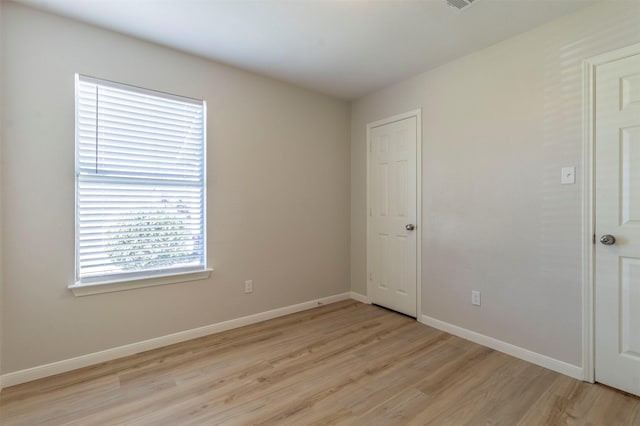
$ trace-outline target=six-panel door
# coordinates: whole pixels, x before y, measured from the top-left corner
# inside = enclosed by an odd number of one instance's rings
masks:
[[[597,381],[640,396],[640,54],[624,59],[598,66],[596,70],[595,147],[596,204],[595,291],[595,372]]]
[[[375,127],[371,130],[370,163],[370,239],[369,244],[370,254],[369,275],[372,302],[415,317],[417,311],[416,288],[417,236],[419,231],[415,228],[417,195],[416,190],[416,164],[417,122],[416,117],[412,117]]]

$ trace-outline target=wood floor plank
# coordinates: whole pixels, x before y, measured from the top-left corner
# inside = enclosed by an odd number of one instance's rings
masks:
[[[217,410],[222,411],[217,415],[201,414],[199,409],[190,406],[197,405],[192,401],[186,401],[186,408],[192,417],[198,413],[201,417],[202,422],[208,421],[215,422],[220,416],[228,420],[232,417],[230,412],[235,413],[239,412],[235,408],[239,404],[254,399],[290,400],[293,386],[296,391],[294,395],[299,397],[305,383],[314,383],[312,390],[316,390],[316,385],[326,374],[313,377],[317,371],[324,372],[329,367],[336,375],[342,370],[350,371],[357,366],[357,360],[348,352],[356,348],[374,344],[380,336],[384,336],[397,331],[402,324],[408,325],[401,316],[393,316],[382,322],[378,321],[367,323],[356,329],[352,326],[348,327],[349,333],[342,332],[318,340],[315,344],[306,346],[292,351],[289,356],[270,357],[266,359],[273,368],[257,378],[257,382],[250,382],[239,388],[236,388],[216,396],[216,392],[210,392],[205,396],[217,405]],[[275,402],[271,402],[272,412]]]
[[[376,425],[469,425],[494,424],[527,426],[552,425],[640,425],[640,399],[603,386],[584,383],[420,324],[411,319],[377,307],[353,301],[344,301],[151,351],[6,389],[0,393],[0,425],[155,425]]]

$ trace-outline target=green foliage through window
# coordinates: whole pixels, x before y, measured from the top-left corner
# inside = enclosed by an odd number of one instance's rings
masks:
[[[185,227],[182,219],[176,215],[169,214],[165,211],[157,211],[152,213],[142,214],[134,219],[131,225],[123,222],[118,227],[118,233],[112,237],[110,259],[112,263],[120,264],[123,269],[132,270],[143,270],[182,264],[190,260],[185,258],[185,247],[194,243],[185,231]]]

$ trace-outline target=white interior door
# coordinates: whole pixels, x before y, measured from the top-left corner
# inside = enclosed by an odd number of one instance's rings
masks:
[[[596,67],[595,138],[595,208],[596,236],[595,259],[595,376],[597,381],[640,396],[640,55],[635,55]]]
[[[369,287],[371,302],[411,316],[416,317],[417,313],[417,244],[418,240],[417,219],[417,118],[414,116],[371,128],[369,135],[369,215],[368,260]]]

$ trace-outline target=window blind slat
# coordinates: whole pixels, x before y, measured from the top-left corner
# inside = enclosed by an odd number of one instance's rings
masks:
[[[148,254],[134,257],[131,256],[123,257],[123,260],[115,259],[103,259],[86,262],[86,268],[92,272],[95,273],[101,270],[112,274],[119,273],[123,271],[130,272],[134,269],[138,272],[145,271],[156,271],[171,267],[175,268],[198,264],[200,259],[195,255],[184,254],[178,253],[170,257],[165,253],[166,257],[162,257],[163,252],[149,252]]]
[[[102,156],[114,156],[132,159],[141,159],[140,157],[146,158],[149,161],[166,161],[167,159],[189,161],[200,163],[202,159],[201,153],[197,152],[193,153],[186,152],[182,150],[166,150],[156,149],[153,154],[149,154],[147,149],[141,149],[123,144],[112,144],[102,146],[100,151]],[[79,151],[81,155],[89,156],[91,153],[95,158],[95,149],[92,153],[90,149],[80,147]]]
[[[119,248],[119,246],[134,244],[147,249],[144,255],[146,256],[149,251],[153,251],[162,250],[167,247],[171,247],[172,253],[176,253],[180,255],[189,255],[194,256],[193,251],[198,248],[197,242],[191,239],[184,238],[165,244],[158,244],[153,240],[149,239],[145,240],[136,240],[128,241],[123,244],[115,244],[108,249],[101,248],[96,246],[93,250],[86,250],[80,257],[82,260],[93,261],[104,259],[109,259],[115,256],[131,256],[131,250],[127,249]]]
[[[127,132],[154,135],[157,137],[166,136],[184,137],[192,133],[196,134],[196,130],[192,130],[192,127],[175,122],[158,121],[142,120],[127,116],[114,116],[102,113],[104,111],[98,111],[98,130],[105,133],[111,131],[119,130],[122,132]]]
[[[178,268],[205,267],[205,213],[204,102],[151,91],[79,76],[76,89],[77,167],[76,247],[77,279],[81,284],[83,278],[135,273],[148,271],[155,273]]]
[[[151,235],[157,235],[158,237],[182,234],[187,235],[193,235],[193,231],[199,230],[197,225],[186,225],[182,224],[172,227],[163,221],[159,221],[156,227],[148,227],[143,224],[121,225],[120,228],[114,227],[114,231],[106,231],[99,229],[88,229],[84,228],[79,231],[79,239],[85,241],[96,241],[100,239],[104,240],[106,244],[110,244],[117,240],[123,240],[136,237],[142,239],[147,238]]]
[[[172,111],[160,112],[158,110],[148,109],[135,105],[128,105],[111,102],[100,96],[98,108],[104,117],[116,119],[119,118],[128,118],[135,122],[139,120],[142,122],[149,122],[172,123],[175,125],[182,125],[190,127],[201,120],[201,115],[199,112],[183,111],[176,110]]]
[[[115,172],[119,171],[126,172],[136,172],[145,173],[153,175],[160,175],[183,176],[196,177],[200,176],[200,167],[196,166],[188,167],[185,165],[178,169],[168,164],[158,163],[152,163],[138,164],[134,161],[127,161],[114,158],[103,159],[103,157],[99,156],[99,160],[100,164],[99,169],[101,171],[108,171]]]
[[[110,251],[112,250],[105,250],[103,242],[104,239],[94,238],[88,238],[83,240],[85,244],[85,248],[81,255],[98,252],[103,252]],[[186,241],[190,242],[191,244],[195,244],[198,240],[193,238],[192,233],[186,233],[184,234],[176,234],[175,240],[172,239],[172,242],[179,243]],[[115,238],[112,246],[116,247],[116,242],[124,241],[128,243],[132,241],[138,241],[143,242],[148,241],[152,241],[152,237],[140,238],[123,238],[117,240],[115,242]],[[117,250],[122,250],[129,251],[129,248],[119,248]]]
[[[108,138],[101,134],[98,139],[101,144],[100,149],[128,148],[129,149],[139,151],[148,151],[153,150],[160,154],[165,153],[173,155],[177,154],[192,155],[196,155],[200,157],[202,153],[198,146],[184,141],[180,141],[174,142],[166,140],[149,139],[128,137],[112,137]],[[87,140],[80,140],[80,146],[82,149],[89,150],[93,147],[95,152],[96,139],[93,133],[82,137]]]

